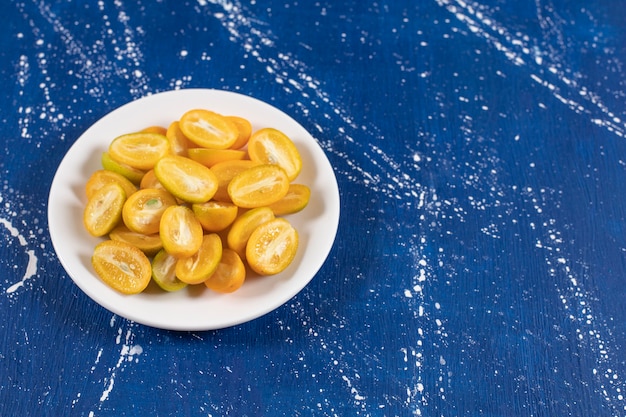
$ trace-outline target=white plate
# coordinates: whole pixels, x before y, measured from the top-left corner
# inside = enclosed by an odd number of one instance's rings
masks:
[[[186,89],[155,94],[124,105],[102,118],[81,135],[69,150],[59,166],[52,183],[49,198],[48,217],[51,239],[61,264],[79,288],[100,305],[114,313],[133,321],[158,328],[176,330],[206,330],[223,328],[246,322],[259,317],[284,304],[307,285],[324,263],[333,245],[338,225],[340,208],[338,186],[330,163],[315,139],[299,124],[283,112],[268,104],[253,98],[232,92],[204,89]],[[239,115],[251,121],[254,130],[264,127],[272,127],[282,130],[296,143],[303,160],[303,169],[296,181],[308,185],[312,190],[310,203],[303,211],[289,216],[289,220],[299,231],[300,243],[296,258],[286,271],[276,275],[263,277],[250,276],[238,291],[230,294],[217,294],[200,285],[170,294],[149,286],[142,294],[128,296],[120,294],[102,282],[92,268],[90,260],[94,246],[102,239],[91,237],[83,228],[82,215],[86,200],[84,193],[85,182],[94,171],[101,168],[100,159],[112,139],[119,135],[153,125],[167,126],[191,108],[207,108],[223,114]]]

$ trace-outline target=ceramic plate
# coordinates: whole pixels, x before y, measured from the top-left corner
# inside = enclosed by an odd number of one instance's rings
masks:
[[[324,263],[333,245],[339,221],[339,191],[332,167],[316,140],[296,121],[275,107],[253,98],[232,92],[203,89],[186,89],[155,94],[124,105],[102,118],[81,135],[69,150],[59,166],[51,185],[48,213],[51,238],[60,262],[78,287],[97,303],[112,312],[133,321],[158,328],[174,330],[206,330],[223,328],[246,322],[259,317],[284,304],[307,285]],[[191,108],[205,108],[224,114],[243,116],[251,121],[254,130],[264,127],[274,127],[286,133],[298,147],[303,160],[303,170],[295,181],[308,185],[312,191],[309,205],[301,212],[288,216],[289,221],[297,228],[300,238],[298,252],[292,264],[280,274],[265,277],[249,276],[239,290],[230,294],[219,294],[206,289],[204,285],[192,286],[179,292],[169,293],[160,290],[152,283],[143,293],[136,295],[122,295],[104,284],[94,272],[90,260],[93,249],[101,239],[90,236],[83,227],[82,215],[86,200],[84,193],[85,182],[93,172],[101,168],[101,155],[116,136],[154,125],[167,126]]]

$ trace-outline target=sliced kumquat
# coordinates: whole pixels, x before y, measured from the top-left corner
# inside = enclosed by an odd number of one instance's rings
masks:
[[[237,252],[241,258],[245,258],[246,247],[249,237],[256,228],[262,224],[274,219],[275,217],[271,209],[267,207],[260,207],[248,211],[238,217],[233,223],[227,234],[227,246]]]
[[[112,230],[109,234],[110,239],[124,242],[132,245],[138,248],[148,256],[153,256],[162,249],[162,243],[159,234],[148,234],[150,235],[135,232],[129,229],[124,224],[120,224]]]
[[[156,133],[165,136],[167,132],[167,128],[160,126],[155,125],[153,126],[149,126],[141,130],[142,133]]]
[[[176,275],[176,264],[179,259],[171,255],[163,249],[156,254],[153,259],[151,264],[152,268],[152,279],[159,287],[166,291],[171,292],[178,291],[188,286],[188,284],[179,280]]]
[[[139,186],[140,189],[147,189],[152,188],[161,189],[165,190],[165,188],[160,182],[156,176],[153,169],[148,171],[147,171],[141,180]]]
[[[94,269],[100,278],[108,285],[114,289],[124,294],[136,294],[141,292],[146,288],[150,281],[151,277],[151,263],[147,256],[139,249],[127,243],[113,240],[107,240],[100,243],[96,246],[93,254],[91,260]]]
[[[203,239],[203,230],[201,225],[190,208],[183,206],[174,205],[166,209],[163,213],[160,224],[160,234],[164,249],[173,256],[180,257],[189,257],[195,254],[201,246]]]
[[[155,174],[163,186],[175,196],[189,203],[200,203],[208,201],[213,197],[218,187],[218,180],[214,173],[207,167],[199,163],[187,158],[175,155],[168,155],[159,160],[154,168]]]
[[[103,170],[98,170],[93,173],[88,180],[85,187],[85,192],[88,200],[92,197],[95,191],[110,183],[117,183],[123,188],[127,196],[129,196],[135,192],[137,188],[133,183],[121,174],[109,170],[101,169]]]
[[[289,179],[284,169],[277,165],[257,165],[236,175],[229,183],[227,190],[232,202],[241,207],[248,208],[252,208],[270,205],[281,199],[287,194],[289,187]]]
[[[267,206],[273,211],[276,216],[279,216],[296,213],[302,210],[307,206],[310,199],[311,192],[309,187],[303,184],[291,183],[289,187],[287,194],[281,199]]]
[[[126,200],[126,195],[124,190],[118,183],[109,183],[97,190],[87,202],[83,215],[83,222],[86,229],[92,236],[99,237],[108,234],[121,221],[123,207]]]
[[[302,158],[295,144],[289,137],[279,130],[272,128],[263,128],[253,133],[248,142],[248,153],[251,160],[264,164],[275,164],[282,167],[288,175],[289,181],[293,181],[298,175],[302,168]]]
[[[222,253],[222,257],[216,269],[204,283],[206,287],[214,291],[222,293],[230,293],[235,291],[241,287],[245,281],[246,273],[245,265],[239,255],[234,251],[225,247]]]
[[[193,142],[199,146],[207,148],[222,149],[227,149],[237,140],[239,133],[237,126],[231,121],[222,115],[209,110],[201,109],[193,109],[182,115],[179,121],[180,128],[185,135]]]
[[[132,231],[148,235],[152,234],[159,233],[161,217],[168,207],[177,205],[176,199],[166,190],[150,188],[151,189],[140,189],[129,197],[124,204],[122,213],[124,224]]]
[[[238,213],[238,207],[232,203],[215,201],[213,200],[205,203],[197,203],[192,205],[192,210],[205,231],[210,232],[216,232],[224,230],[233,223]]]
[[[220,237],[213,233],[203,236],[201,244],[197,252],[191,256],[186,258],[180,258],[177,262],[175,270],[177,276],[180,280],[189,284],[200,284],[210,277],[216,269],[222,257],[222,243]]]
[[[183,156],[187,156],[188,149],[196,145],[192,143],[185,135],[180,128],[179,122],[174,120],[169,126],[166,132],[166,136],[170,145],[170,150],[172,154],[177,155]]]
[[[248,240],[246,247],[246,259],[250,268],[259,274],[264,275],[271,275],[279,273],[286,269],[291,263],[295,257],[297,251],[299,239],[296,229],[284,218],[277,218],[261,225],[255,229]]]
[[[238,174],[259,164],[249,160],[231,160],[218,163],[212,166],[211,170],[216,176],[218,183],[218,188],[213,198],[218,201],[227,202],[232,202],[232,201],[228,193],[228,186],[232,179]]]
[[[206,166],[211,167],[220,162],[234,160],[243,160],[247,155],[246,151],[231,149],[220,149],[198,148],[193,148],[188,150],[188,156],[189,158]]]
[[[110,144],[108,151],[112,159],[120,163],[125,164],[140,170],[147,170],[152,169],[158,160],[169,153],[169,143],[166,137],[160,134],[154,133],[139,132],[135,133],[125,134],[115,138]]]
[[[118,173],[125,177],[134,184],[137,185],[140,183],[145,173],[145,171],[137,169],[125,164],[118,162],[111,158],[109,152],[103,152],[101,159],[101,163],[104,169]]]
[[[244,147],[247,143],[251,135],[252,131],[252,126],[249,120],[242,117],[229,115],[224,117],[231,121],[236,125],[238,132],[238,136],[236,140],[230,147],[232,149],[240,149]]]
[[[191,109],[167,126],[154,125],[114,138],[101,157],[102,169],[92,173],[85,185],[86,204],[83,216],[84,227],[92,235],[98,237],[108,235],[109,239],[97,245],[92,256],[92,266],[104,282],[121,293],[134,294],[143,291],[152,279],[164,291],[178,291],[189,285],[204,283],[207,288],[220,293],[229,293],[241,288],[249,272],[264,275],[276,274],[285,270],[295,258],[299,242],[297,230],[282,216],[299,212],[309,204],[311,192],[308,186],[293,182],[302,169],[302,158],[295,144],[285,133],[273,128],[263,128],[255,132],[249,119],[233,115],[223,115],[207,109]]]

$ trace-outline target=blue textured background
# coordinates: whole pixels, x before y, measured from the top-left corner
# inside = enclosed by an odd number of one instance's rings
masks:
[[[0,7],[1,134],[4,148],[0,162],[0,416],[50,415],[103,416],[626,416],[626,203],[626,16],[622,1],[507,0],[329,1],[68,1],[5,1]],[[47,230],[47,198],[52,177],[65,152],[85,129],[114,108],[151,93],[189,87],[218,88],[242,93],[267,101],[291,115],[316,137],[334,166],[343,202],[337,241],[323,269],[299,295],[272,313],[237,327],[211,332],[169,332],[134,324],[99,307],[76,287],[57,261]]]

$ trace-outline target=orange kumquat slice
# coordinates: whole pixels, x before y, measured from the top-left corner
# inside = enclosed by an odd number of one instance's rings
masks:
[[[216,232],[224,230],[233,223],[238,213],[238,207],[232,203],[215,201],[213,200],[205,203],[197,203],[192,205],[192,209],[198,220],[201,224],[204,230],[208,232]]]
[[[195,145],[187,138],[181,130],[178,120],[171,123],[166,132],[166,136],[170,145],[170,149],[171,153],[175,155],[186,156],[189,148]]]
[[[247,143],[251,135],[252,131],[252,126],[249,120],[242,117],[236,116],[224,116],[236,125],[238,132],[238,136],[236,140],[230,147],[232,149],[240,149],[244,147]]]
[[[211,167],[220,162],[232,160],[243,160],[247,155],[246,151],[231,149],[220,149],[198,148],[193,148],[188,150],[188,156],[189,158],[206,166]]]
[[[229,248],[223,248],[222,257],[214,272],[204,283],[206,287],[214,291],[222,293],[230,293],[235,291],[241,287],[245,281],[246,273],[245,265],[237,253]]]
[[[153,126],[149,126],[141,130],[141,132],[146,133],[156,133],[165,136],[167,131],[166,127],[155,125]]]
[[[145,173],[140,182],[139,187],[141,189],[147,189],[152,188],[165,190],[165,188],[160,182],[156,176],[153,169],[151,169]]]

